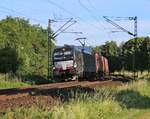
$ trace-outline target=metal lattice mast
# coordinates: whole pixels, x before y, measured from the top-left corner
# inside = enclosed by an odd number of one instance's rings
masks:
[[[134,80],[135,78],[135,70],[136,72],[135,67],[135,59],[136,47],[138,34],[137,29],[137,16],[133,17],[124,17],[127,18],[129,20],[134,20],[134,33],[133,33],[119,25],[113,21],[108,18],[107,16],[103,16],[103,17],[106,21],[114,26],[124,32],[125,32],[134,37],[135,41],[134,48],[133,60],[131,61],[133,61],[132,65],[134,73]],[[122,17],[115,17],[118,19],[124,18]]]
[[[52,20],[49,19],[48,22],[48,80],[50,77],[50,71],[52,67],[51,66],[51,41],[52,37],[51,30],[51,24]]]
[[[138,35],[137,30],[137,16],[136,16],[132,19],[134,19],[134,37],[135,41],[134,44],[134,48],[133,61],[133,65],[134,77],[134,81],[135,79],[136,67],[135,68],[136,62],[135,64],[136,58],[136,52],[137,46],[136,48],[137,44],[137,39]]]

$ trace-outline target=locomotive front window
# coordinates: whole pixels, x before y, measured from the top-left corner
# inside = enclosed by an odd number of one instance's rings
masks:
[[[54,58],[55,56],[59,56],[63,55],[63,52],[55,52],[54,54]]]
[[[55,51],[53,55],[53,57],[55,61],[68,60],[72,60],[73,58],[73,51],[71,50],[62,50],[58,51]]]
[[[64,51],[64,55],[71,55],[73,53],[70,51]]]

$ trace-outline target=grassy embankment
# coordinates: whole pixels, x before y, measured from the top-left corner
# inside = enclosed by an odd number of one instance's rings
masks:
[[[40,76],[32,75],[34,76],[30,75],[20,78],[16,77],[11,77],[7,75],[1,74],[0,75],[0,89],[13,88],[23,87],[24,86],[37,85],[50,83],[51,81],[46,79],[46,78]]]
[[[49,108],[43,105],[39,105],[29,108],[21,108],[13,110],[9,110],[3,115],[1,115],[1,118],[8,119],[14,119],[12,118],[21,119],[73,119],[149,119],[150,115],[150,82],[146,80],[142,80],[140,81],[131,83],[126,85],[122,87],[114,88],[106,88],[100,89],[90,90],[89,89],[87,93],[82,93],[82,91],[77,91],[76,93],[72,93],[72,95],[76,98],[72,98],[68,101],[60,105],[54,106],[56,107]]]
[[[136,78],[139,79],[146,79],[150,77],[150,73],[147,72],[149,71],[145,71],[141,72],[139,71],[135,73]],[[133,75],[134,77],[133,72],[127,71],[121,71],[119,72],[114,72],[114,74],[119,75],[123,75],[129,77],[133,77]]]
[[[12,79],[10,79],[7,77],[5,77],[5,75],[0,74],[0,89],[11,88],[15,88],[25,86],[29,86],[30,84],[29,83],[25,83],[16,78]]]

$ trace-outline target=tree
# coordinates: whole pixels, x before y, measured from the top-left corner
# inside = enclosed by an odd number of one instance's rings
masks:
[[[106,56],[109,56],[107,57],[112,56],[117,56],[118,54],[118,47],[116,42],[114,41],[109,41],[111,42],[107,41],[104,46],[105,51],[106,49],[105,53],[106,51]]]
[[[128,70],[132,71],[137,70],[135,71],[140,70],[141,70],[141,63],[143,62],[141,58],[142,57],[141,54],[142,56],[140,49],[140,47],[143,41],[144,41],[144,37],[139,37],[141,38],[131,39],[124,44],[123,47],[123,51],[125,62],[126,66],[125,64],[125,69]],[[133,67],[133,64],[135,66]],[[134,68],[135,68],[136,69],[132,69]],[[134,64],[133,63],[134,61]]]
[[[102,54],[101,53],[101,47],[99,46],[95,46],[97,47],[93,48],[93,52],[96,53]]]
[[[2,73],[6,73],[4,74],[11,72],[16,73],[16,72],[18,68],[21,63],[21,61],[18,57],[16,50],[14,48],[10,48],[9,47],[1,49],[0,50],[0,72]]]
[[[22,59],[22,63],[19,66],[16,72],[17,74],[22,75],[29,75],[27,74],[39,75],[44,76],[42,75],[47,75],[47,66],[48,68],[47,61],[48,57],[47,53],[48,53],[47,34],[47,29],[43,29],[40,25],[31,25],[28,20],[16,17],[17,18],[8,17],[0,21],[0,48],[5,48],[9,47],[10,48],[15,49],[16,53],[17,54],[19,59]]]
[[[148,37],[146,37],[143,41],[140,46],[140,54],[139,52],[140,56],[140,69],[141,71],[145,70],[149,70],[150,68],[150,38]]]

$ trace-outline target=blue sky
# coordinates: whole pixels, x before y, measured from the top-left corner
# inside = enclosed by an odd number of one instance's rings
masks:
[[[150,34],[150,0],[79,0],[25,0],[0,0],[0,19],[5,18],[5,17],[10,15],[11,16],[23,17],[30,20],[32,24],[40,24],[44,27],[48,26],[47,25],[47,22],[49,18],[54,19],[69,18],[73,18],[79,22],[77,23],[71,27],[68,31],[80,31],[84,33],[82,35],[68,34],[61,34],[56,38],[57,40],[57,44],[59,45],[68,44],[72,44],[79,45],[79,43],[74,40],[78,37],[87,37],[87,45],[91,45],[93,46],[102,44],[109,40],[114,40],[118,43],[124,42],[131,38],[133,38],[132,37],[125,33],[119,32],[121,33],[111,33],[112,28],[113,28],[110,24],[106,23],[102,16],[117,16],[115,17],[122,16],[137,16],[138,18],[138,35],[141,36],[149,36]],[[118,22],[117,20],[117,23],[133,32],[133,22],[126,21],[122,21]],[[57,23],[53,24],[52,23],[52,27],[55,31],[62,23]]]

